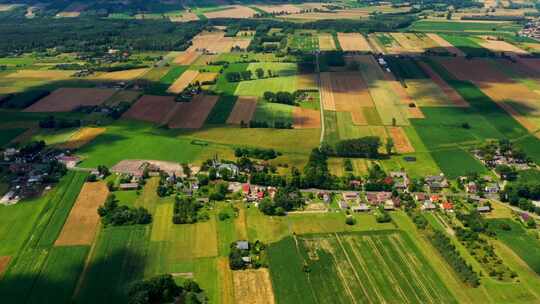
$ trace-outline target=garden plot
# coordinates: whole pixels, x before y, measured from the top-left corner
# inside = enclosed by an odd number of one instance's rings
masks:
[[[104,203],[109,194],[108,188],[104,182],[94,182],[92,183],[85,183],[66,221],[58,238],[54,244],[58,246],[69,245],[88,245],[92,244],[98,227],[100,217],[97,213],[97,208]]]
[[[371,97],[384,125],[394,125],[394,123],[401,126],[405,125],[409,125],[406,112],[408,106],[403,102],[398,94],[395,90],[398,87],[394,84],[395,80],[391,81],[391,75],[384,75],[389,72],[384,72],[372,56],[355,56],[355,60],[360,64],[360,68],[363,77],[368,86]]]
[[[388,230],[377,232],[320,234],[299,236],[294,240],[290,237],[271,245],[269,249],[270,268],[273,286],[276,291],[276,301],[282,303],[379,303],[456,303],[455,299],[428,261],[408,236],[404,232]],[[307,265],[309,273],[302,271]]]
[[[255,112],[257,105],[257,97],[251,97],[243,96],[238,98],[227,120],[227,124],[241,124],[241,122],[248,123],[252,118]]]
[[[168,121],[168,127],[175,129],[179,128],[188,129],[198,129],[202,127],[212,109],[217,102],[219,97],[215,95],[197,95],[189,102],[177,103],[177,107]]]
[[[441,47],[445,49],[450,53],[460,57],[465,57],[465,53],[458,48],[454,46],[443,38],[437,34],[433,33],[431,33],[426,34],[426,35]]]
[[[322,51],[329,51],[336,50],[336,45],[335,47],[334,39],[332,35],[328,33],[322,33],[318,34],[319,45],[319,49]]]
[[[122,116],[123,118],[130,119],[140,120],[159,124],[167,122],[165,120],[169,113],[173,111],[177,104],[175,101],[173,96],[160,96],[144,95]]]
[[[112,96],[117,90],[113,89],[85,88],[60,88],[40,100],[24,110],[26,112],[69,112],[81,106],[95,106],[100,105]]]
[[[362,34],[356,33],[338,33],[337,36],[341,47],[343,51],[353,51],[368,52],[372,51],[371,47],[366,39]]]
[[[472,82],[509,114],[517,120],[524,127],[530,131],[536,131],[540,126],[540,105],[537,100],[540,100],[540,94],[531,90],[526,86],[511,79],[498,70],[495,66],[498,62],[489,60],[479,59],[468,60],[457,58],[451,60],[440,60],[440,63],[458,79]]]

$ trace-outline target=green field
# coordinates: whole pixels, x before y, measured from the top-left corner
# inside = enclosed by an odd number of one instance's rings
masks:
[[[127,288],[129,284],[143,277],[145,252],[146,252],[146,237],[149,230],[145,227],[132,226],[134,227],[118,227],[105,229],[101,231],[97,241],[96,247],[90,259],[90,263],[83,279],[81,289],[75,298],[77,303],[121,303],[126,302],[127,294]]]
[[[294,50],[299,50],[305,52],[312,52],[318,50],[319,47],[317,34],[312,34],[312,32],[298,32],[288,37],[288,47]]]
[[[26,129],[20,128],[11,128],[9,129],[0,129],[0,147],[2,147],[6,145],[12,141],[14,139],[21,134],[26,131]]]
[[[268,91],[275,92],[283,91],[288,92],[294,92],[297,88],[297,81],[296,76],[287,76],[283,77],[260,79],[239,82],[234,94],[240,96],[254,96],[263,97],[264,92]]]
[[[206,123],[209,124],[224,124],[227,120],[230,114],[233,109],[236,102],[237,98],[236,96],[220,96],[218,101],[211,111],[207,118]]]
[[[294,238],[288,237],[274,244],[269,248],[270,270],[277,302],[290,303],[327,303],[331,302],[346,303],[393,302],[397,303],[410,302],[423,303],[427,302],[444,303],[457,303],[453,296],[416,246],[405,233],[394,230],[389,231],[350,233],[305,235]],[[302,272],[303,265],[309,266],[309,272]]]
[[[145,88],[145,93],[153,95],[162,95],[166,94],[167,89],[173,84],[175,80],[179,77],[187,70],[188,66],[172,66],[158,81],[149,79],[150,85]],[[160,75],[160,68],[156,68],[156,76]],[[149,75],[150,78],[153,75]],[[147,73],[152,73],[151,71]]]
[[[431,154],[438,166],[445,174],[447,178],[454,179],[460,176],[464,176],[471,172],[475,172],[479,174],[487,174],[488,170],[477,160],[469,153],[463,150],[455,148],[457,149],[434,151],[432,151]]]
[[[266,102],[259,102],[256,109],[253,120],[260,122],[266,122],[272,126],[275,122],[291,123],[292,125],[293,119],[292,115],[294,106],[282,104]]]
[[[447,41],[464,52],[466,55],[474,57],[486,57],[490,55],[491,51],[483,47],[478,43],[476,38],[468,36],[462,36],[447,34],[441,34],[440,36]]]
[[[230,72],[240,72],[244,71],[248,68],[249,64],[245,63],[236,63],[230,64],[224,70],[222,74],[218,78],[214,87],[215,91],[224,95],[235,95],[235,90],[236,92],[238,85],[239,87],[239,82],[228,82],[225,75]]]
[[[499,23],[477,22],[442,21],[419,20],[408,28],[413,31],[432,32],[480,32],[517,32],[521,27],[520,25],[512,23]]]
[[[540,252],[540,241],[532,236],[533,234],[524,229],[522,225],[510,219],[493,219],[489,221],[490,227],[494,228],[498,239],[502,241],[505,245],[509,247],[534,271],[538,274],[540,274],[540,255],[537,253]],[[503,230],[500,226],[504,224],[508,225],[511,230]]]

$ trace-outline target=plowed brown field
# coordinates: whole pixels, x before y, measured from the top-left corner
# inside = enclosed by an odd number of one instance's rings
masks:
[[[83,88],[60,88],[40,100],[24,110],[26,112],[69,112],[80,106],[93,106],[100,105],[108,99],[115,93],[116,89]]]
[[[293,111],[293,127],[296,128],[301,129],[316,128],[320,128],[320,122],[321,124],[320,117],[320,113],[318,110],[302,108],[300,107],[295,107]]]
[[[237,100],[227,120],[227,124],[239,124],[243,121],[244,123],[248,123],[252,118],[255,112],[257,103],[257,97],[252,97],[241,96]]]
[[[170,128],[197,129],[201,128],[204,124],[208,115],[218,100],[218,96],[212,95],[199,95],[194,97],[191,102],[177,103],[178,107],[170,118],[168,124]]]
[[[458,93],[441,78],[436,72],[432,70],[430,66],[424,63],[419,61],[419,63],[422,68],[428,75],[432,79],[434,83],[438,85],[444,93],[455,106],[460,107],[468,107],[470,106],[467,101],[464,100],[462,96]]]
[[[157,123],[164,123],[164,120],[169,112],[173,110],[177,103],[172,96],[161,96],[143,95],[125,114],[124,112],[123,118],[140,120],[145,121]]]
[[[196,61],[198,57],[199,57],[201,53],[200,52],[192,51],[186,51],[184,52],[183,52],[175,58],[173,62],[177,64],[184,65],[189,65]]]

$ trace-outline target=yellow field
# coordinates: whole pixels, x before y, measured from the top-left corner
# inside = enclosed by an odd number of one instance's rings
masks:
[[[319,49],[322,51],[328,51],[335,50],[336,48],[332,35],[327,33],[322,33],[318,35],[319,45]]]
[[[235,303],[266,304],[271,304],[275,303],[269,271],[265,268],[254,270],[233,271],[233,275]]]
[[[17,71],[4,76],[2,77],[15,79],[24,78],[28,78],[45,79],[49,81],[52,80],[61,80],[69,78],[74,73],[73,71],[55,70],[17,70]]]
[[[372,51],[370,46],[366,39],[362,34],[356,33],[338,33],[337,36],[340,44],[343,51],[355,51],[368,52]]]
[[[135,79],[139,77],[148,71],[149,71],[149,68],[140,68],[138,69],[134,69],[122,71],[118,71],[105,73],[97,75],[93,77],[90,78],[92,79],[104,80],[115,81],[129,81]]]
[[[82,147],[93,140],[95,138],[107,130],[103,128],[83,127],[85,128],[80,129],[68,139],[68,141],[59,145],[60,148],[67,149],[77,149]]]

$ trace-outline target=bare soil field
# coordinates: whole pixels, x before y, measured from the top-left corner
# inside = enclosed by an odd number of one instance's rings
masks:
[[[487,36],[482,36],[483,42],[480,43],[481,46],[494,52],[503,52],[512,54],[517,55],[525,55],[529,53],[505,41],[501,41],[496,39],[495,37]]]
[[[336,49],[336,48],[333,37],[331,34],[325,33],[320,33],[318,36],[319,43],[319,47],[321,51],[331,51]]]
[[[146,121],[156,123],[164,123],[163,119],[164,120],[168,113],[174,109],[177,103],[175,101],[173,96],[162,96],[144,95],[121,117],[128,119],[132,119]]]
[[[293,14],[298,13],[302,10],[297,6],[289,4],[284,4],[282,5],[257,5],[256,7],[268,13],[282,13]]]
[[[275,302],[271,281],[268,269],[264,268],[259,268],[261,269],[253,270],[233,271],[234,290],[235,302],[236,303],[265,304],[274,304]]]
[[[1,279],[3,274],[6,270],[8,266],[9,262],[11,258],[10,256],[0,256],[0,279]]]
[[[134,69],[122,71],[111,72],[105,73],[98,75],[95,77],[90,77],[93,79],[103,80],[118,81],[127,81],[135,79],[141,76],[150,70],[149,68],[142,68],[138,69]]]
[[[527,118],[540,117],[540,105],[537,100],[540,100],[540,94],[531,90],[523,84],[514,81],[492,66],[498,62],[479,59],[468,60],[457,58],[451,61],[445,60],[440,61],[448,71],[450,71],[456,78],[473,82],[477,86],[488,96],[530,131],[535,131],[539,127]]]
[[[436,72],[432,70],[430,66],[424,63],[419,61],[419,64],[422,68],[428,75],[434,83],[438,85],[439,87],[453,104],[457,107],[468,107],[470,106],[466,100],[464,100],[462,96],[453,88],[444,81]]]
[[[178,163],[172,162],[153,160],[148,160],[126,159],[128,160],[123,160],[111,167],[111,171],[116,173],[129,174],[135,175],[141,172],[140,168],[146,163],[159,167],[161,171],[167,172],[169,175],[175,174],[180,177],[184,177],[183,169],[182,165]],[[199,168],[190,166],[195,175],[199,170]]]
[[[204,14],[208,19],[221,18],[240,18],[242,19],[249,18],[253,17],[256,13],[254,10],[246,6],[239,5],[235,5],[225,10],[210,12]]]
[[[77,149],[82,147],[93,140],[95,138],[107,130],[104,128],[85,127],[80,129],[74,134],[69,138],[67,142],[61,144],[59,147],[65,149]]]
[[[117,91],[114,89],[84,88],[59,88],[24,110],[26,112],[69,112],[80,106],[91,106],[100,105],[112,96]]]
[[[180,54],[175,58],[173,62],[177,64],[184,65],[189,65],[196,61],[197,59],[201,54],[200,52],[192,51],[185,51]]]
[[[191,102],[183,103],[178,103],[179,107],[171,117],[168,123],[169,127],[174,129],[178,128],[187,129],[198,129],[202,127],[208,115],[218,100],[219,97],[214,95],[199,95],[194,97]]]
[[[394,142],[395,148],[398,153],[411,153],[415,151],[402,127],[388,127],[388,133],[393,140]]]
[[[316,128],[320,128],[321,120],[320,111],[312,109],[308,109],[299,107],[295,107],[293,111],[293,128],[303,129]]]
[[[187,70],[177,79],[174,82],[167,90],[167,92],[177,94],[183,91],[199,74],[199,72],[195,70]]]
[[[520,58],[519,57],[518,62],[527,68],[531,70],[535,73],[540,73],[540,59],[536,58]]]
[[[465,57],[465,53],[438,35],[433,33],[428,33],[427,36],[438,44],[439,46],[444,48],[450,53],[460,57]]]
[[[108,188],[105,183],[100,181],[100,182],[85,183],[70,213],[58,238],[54,244],[58,246],[65,245],[91,245],[98,227],[99,220],[99,216],[96,211],[98,207],[104,203],[109,194]]]
[[[252,118],[255,112],[257,103],[257,97],[240,96],[237,100],[227,120],[227,124],[240,124],[243,120],[243,122],[248,123]]]
[[[337,36],[340,44],[343,51],[355,51],[368,52],[372,51],[371,47],[366,39],[362,34],[356,33],[338,33]]]

